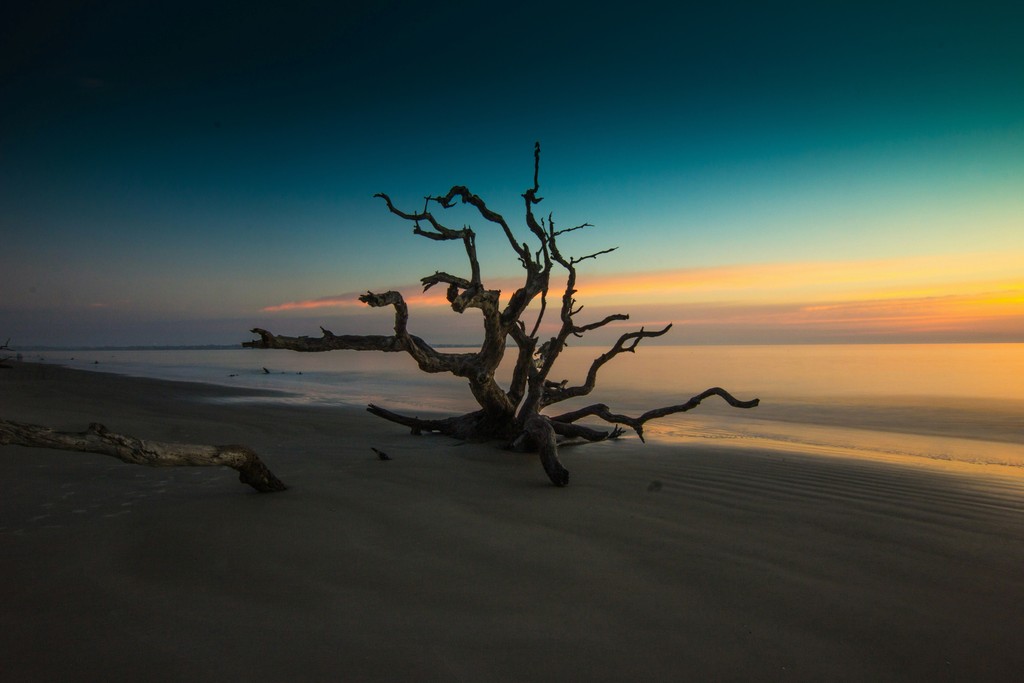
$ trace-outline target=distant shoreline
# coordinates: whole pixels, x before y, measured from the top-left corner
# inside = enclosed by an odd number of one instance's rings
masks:
[[[910,340],[886,341],[873,340],[865,341],[838,340],[834,341],[799,341],[765,342],[753,340],[747,341],[709,342],[692,341],[675,343],[652,341],[647,343],[646,347],[680,346],[684,347],[731,346],[775,347],[782,346],[979,346],[1024,344],[1024,339],[947,340],[912,339]],[[246,348],[240,343],[234,344],[144,344],[90,346],[86,345],[26,344],[11,343],[10,350],[26,352],[49,351],[210,351]],[[477,341],[458,344],[448,344],[436,343],[430,345],[436,348],[477,348],[481,344]],[[584,344],[572,344],[582,348],[607,348],[609,344],[593,342]],[[506,348],[515,348],[515,344],[509,343]]]
[[[241,343],[235,344],[181,345],[134,345],[112,346],[50,346],[46,345],[12,346],[12,352],[42,352],[95,351],[171,351],[204,350],[250,350],[249,347],[243,347]],[[434,348],[474,348],[479,344],[434,344]]]

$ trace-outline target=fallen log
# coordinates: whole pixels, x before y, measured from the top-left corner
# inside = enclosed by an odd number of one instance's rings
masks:
[[[111,456],[126,463],[156,467],[191,466],[226,466],[238,471],[240,481],[261,492],[283,491],[287,488],[266,466],[252,449],[241,445],[206,445],[170,443],[143,440],[133,436],[113,433],[100,423],[91,423],[85,432],[62,432],[43,426],[0,419],[0,445],[15,445],[95,453]]]

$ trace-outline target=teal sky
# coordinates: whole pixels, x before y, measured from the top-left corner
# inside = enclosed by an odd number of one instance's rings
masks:
[[[937,296],[1011,301],[979,340],[1024,340],[1024,325],[1013,297],[1024,288],[1024,268],[987,268],[993,257],[1024,253],[1024,9],[1009,2],[771,3],[646,3],[583,7],[576,3],[306,3],[298,10],[276,3],[43,2],[6,10],[0,36],[0,335],[16,344],[187,344],[240,342],[254,324],[290,334],[315,333],[320,323],[338,333],[385,331],[390,318],[350,306],[265,311],[283,304],[411,285],[436,269],[465,270],[457,249],[416,238],[371,195],[384,190],[408,210],[454,184],[466,184],[510,219],[520,218],[521,194],[532,181],[533,142],[542,142],[541,192],[559,224],[595,223],[571,244],[579,254],[618,244],[620,251],[587,265],[580,281],[655,272],[675,282],[698,270],[842,262],[846,267],[905,259],[956,259],[960,280],[899,283],[918,303]],[[694,337],[681,328],[672,342],[813,341],[856,338],[851,329],[796,326],[777,315],[738,328],[714,307],[820,305],[807,282],[783,295],[787,268],[773,268],[771,278],[710,295],[680,288],[657,309],[643,306],[637,324],[653,316],[693,322]],[[417,333],[440,342],[457,341],[475,326],[429,304],[413,320]],[[509,281],[519,267],[479,221],[461,212],[450,223],[472,222],[481,234],[486,278]],[[884,298],[887,281],[866,281],[863,290],[828,304]],[[618,306],[614,296],[594,294],[593,310]],[[971,338],[945,325],[935,340]],[[897,339],[930,340],[918,328]]]

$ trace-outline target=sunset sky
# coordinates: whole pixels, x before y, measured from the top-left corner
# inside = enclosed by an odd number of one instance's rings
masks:
[[[434,295],[420,296],[418,279],[437,270],[466,274],[462,249],[418,238],[372,194],[387,191],[401,208],[420,209],[423,197],[465,183],[522,231],[522,192],[532,184],[534,140],[542,142],[541,209],[563,227],[590,222],[596,227],[566,236],[565,249],[578,255],[617,245],[617,251],[580,266],[581,317],[630,312],[629,328],[677,323],[669,344],[1024,340],[1024,4],[1000,2],[627,3],[629,4],[420,2],[306,3],[64,2],[20,3],[0,20],[0,340],[14,345],[234,344],[256,325],[289,334],[388,332],[390,314],[364,310],[355,298],[360,292],[401,289],[413,305],[411,329],[432,342],[451,343],[477,338],[476,317],[455,315]],[[486,284],[511,292],[520,274],[502,236],[462,209],[446,218],[454,228],[468,222],[477,230]]]

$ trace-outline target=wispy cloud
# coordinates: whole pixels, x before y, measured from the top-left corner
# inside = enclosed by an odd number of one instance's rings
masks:
[[[1024,340],[1024,280],[1019,263],[1024,263],[1024,253],[923,256],[901,259],[821,263],[756,264],[599,278],[580,285],[580,300],[599,303],[599,310],[619,309],[630,313],[633,321],[674,321],[685,337],[704,340],[759,341],[895,340],[899,339]]]
[[[897,330],[922,333],[931,332],[988,332],[1016,330],[1024,335],[1024,288],[998,291],[924,297],[879,299],[802,307],[798,320],[805,323],[851,330]]]
[[[363,307],[367,305],[358,300],[361,293],[353,292],[316,298],[293,301],[267,306],[261,309],[264,312],[279,312],[331,308],[350,308]],[[415,293],[404,297],[408,304],[425,307],[447,306],[448,304],[443,292],[436,292],[432,290],[424,293]]]
[[[367,306],[358,299],[365,292],[352,292],[309,299],[304,299],[266,306],[260,309],[264,312],[279,312],[328,308],[362,308]],[[446,298],[446,289],[444,285],[438,285],[424,292],[420,283],[410,283],[402,286],[394,287],[395,290],[401,292],[407,304],[421,307],[448,307],[449,303]],[[485,282],[486,286],[509,294],[522,284],[521,280],[506,278],[498,278]],[[380,292],[387,290],[374,290]]]
[[[839,301],[827,303],[740,303],[728,304],[704,302],[656,306],[644,305],[631,311],[634,320],[662,319],[667,315],[675,322],[684,339],[744,341],[742,342],[779,341],[791,342],[916,340],[1007,341],[1024,339],[1024,288],[956,295]]]
[[[995,291],[1024,283],[1020,265],[1024,260],[1024,254],[1018,253],[925,256],[884,260],[750,264],[580,278],[578,298],[600,303],[709,301],[730,302],[826,302],[929,297]]]
[[[598,320],[609,312],[629,313],[632,320],[607,326],[605,333],[621,333],[621,328],[656,327],[673,322],[705,340],[725,339],[802,341],[915,338],[1024,339],[1024,279],[1019,264],[1024,262],[1024,253],[919,256],[900,259],[862,261],[753,264],[642,273],[580,274],[576,299],[586,307],[580,321]],[[267,312],[359,307],[358,292],[277,304],[262,309]],[[442,288],[421,294],[417,285],[408,286],[406,299],[410,306],[425,309],[426,319],[440,317],[447,305]],[[506,298],[520,281],[506,279],[492,283]],[[557,316],[549,313],[549,324],[555,324]]]

